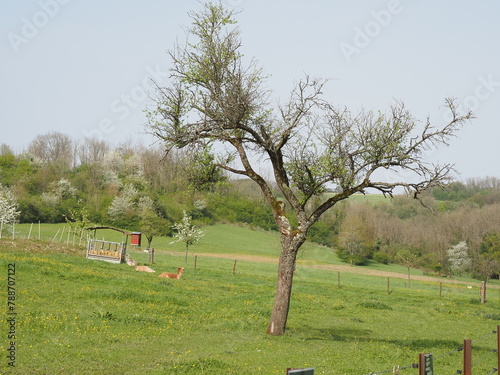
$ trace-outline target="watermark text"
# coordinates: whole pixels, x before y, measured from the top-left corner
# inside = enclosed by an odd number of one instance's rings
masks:
[[[22,17],[21,20],[22,25],[19,32],[9,32],[7,35],[9,42],[15,53],[19,52],[21,47],[27,44],[39,34],[41,29],[47,26],[51,20],[59,14],[61,7],[69,3],[72,0],[41,0],[37,3],[40,9],[34,13],[29,17]]]
[[[147,65],[146,69],[147,73],[138,84],[128,91],[122,94],[110,103],[110,111],[115,115],[112,116],[103,117],[99,122],[96,128],[90,129],[83,129],[82,134],[87,138],[95,138],[100,140],[104,139],[105,135],[109,135],[117,130],[117,120],[125,120],[139,105],[141,103],[148,99],[148,95],[145,89],[150,84],[151,80],[159,84],[164,79],[169,77],[168,71],[162,70],[160,66],[156,64],[156,68]]]
[[[16,286],[16,263],[8,263],[7,282],[7,316],[6,320],[7,328],[7,367],[16,367],[17,349],[17,343],[16,328],[17,320],[16,299],[17,295]]]
[[[342,52],[344,57],[349,64],[352,60],[354,55],[358,55],[371,44],[373,40],[379,36],[390,24],[395,16],[400,14],[403,12],[404,8],[400,0],[390,0],[384,9],[378,10],[372,10],[370,13],[371,19],[365,23],[362,27],[354,27],[354,37],[351,43],[345,42],[340,42],[339,47]]]

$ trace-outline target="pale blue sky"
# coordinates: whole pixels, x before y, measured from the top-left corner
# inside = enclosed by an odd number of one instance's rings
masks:
[[[242,35],[245,56],[255,57],[270,76],[268,86],[283,98],[295,82],[306,73],[332,79],[326,91],[329,98],[340,106],[365,107],[384,111],[394,99],[402,100],[423,121],[428,114],[437,126],[446,121],[441,106],[445,97],[456,97],[461,106],[471,106],[478,118],[460,133],[460,139],[452,140],[452,146],[426,155],[431,160],[455,163],[463,178],[500,175],[500,2],[493,0],[472,1],[456,0],[361,0],[357,1],[323,0],[222,0],[225,5],[243,11],[237,16]],[[132,137],[140,139],[147,145],[153,141],[144,133],[144,109],[147,103],[143,90],[151,76],[163,83],[167,82],[169,60],[165,50],[171,49],[176,39],[184,36],[182,26],[190,23],[187,11],[202,9],[198,0],[147,0],[2,0],[0,4],[0,143],[7,143],[18,153],[37,135],[56,130],[77,139],[94,135],[116,144]]]

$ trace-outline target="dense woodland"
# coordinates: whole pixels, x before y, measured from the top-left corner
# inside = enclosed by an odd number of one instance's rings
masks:
[[[103,140],[87,139],[78,142],[63,134],[55,132],[37,136],[22,153],[15,154],[9,145],[0,145],[0,193],[8,191],[15,198],[18,222],[25,223],[41,222],[47,223],[68,222],[74,225],[106,224],[129,230],[141,230],[151,242],[155,236],[172,234],[172,225],[180,220],[185,209],[197,225],[210,225],[216,223],[239,223],[266,230],[277,230],[271,210],[260,195],[259,189],[249,180],[230,180],[220,171],[213,167],[213,157],[205,151],[194,150],[168,154],[159,146],[146,146],[132,141],[113,146]],[[384,263],[393,262],[426,269],[433,273],[446,275],[468,273],[480,278],[496,277],[500,270],[500,180],[494,177],[481,177],[453,183],[446,189],[435,189],[417,200],[404,196],[391,198],[359,199],[355,196],[338,204],[309,230],[309,240],[337,249],[340,259],[353,264],[362,265],[373,260]]]

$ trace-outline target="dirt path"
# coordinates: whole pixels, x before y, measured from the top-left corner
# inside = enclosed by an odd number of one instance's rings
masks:
[[[409,278],[407,274],[375,270],[358,266],[340,265],[313,265],[306,261],[298,260],[296,264],[300,267],[305,268],[325,270],[335,272],[342,272],[384,277],[405,279]],[[199,256],[218,258],[238,260],[260,263],[278,264],[278,258],[265,256],[259,256],[244,254],[207,253],[199,254]],[[412,280],[426,281],[426,282],[458,284],[471,286],[473,285],[479,287],[481,282],[467,282],[445,278],[417,275],[411,275]],[[182,255],[182,252],[169,252],[166,252],[173,255]],[[489,288],[499,289],[500,286],[489,284]]]

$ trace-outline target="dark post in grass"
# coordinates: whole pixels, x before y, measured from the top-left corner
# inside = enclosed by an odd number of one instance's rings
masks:
[[[233,276],[236,272],[236,268],[237,260],[234,260],[233,271]]]
[[[500,369],[500,325],[498,325],[497,328],[496,332],[497,334],[497,360],[498,364],[497,365],[497,369]]]
[[[466,339],[465,341],[464,339],[463,353],[464,351],[463,373],[465,375],[471,375],[472,373],[472,346],[471,341],[470,339]]]

